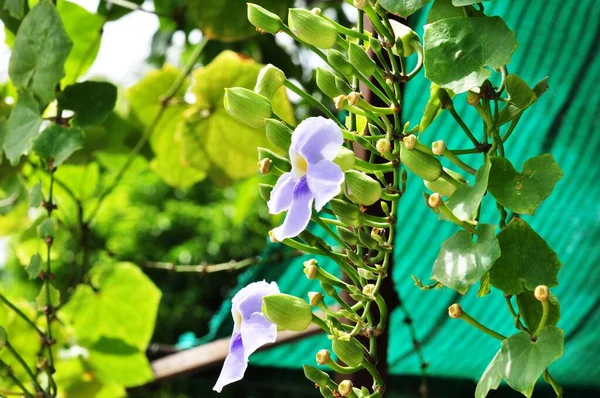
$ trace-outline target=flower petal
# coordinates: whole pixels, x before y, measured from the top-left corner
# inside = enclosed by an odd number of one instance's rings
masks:
[[[275,282],[268,283],[264,281],[260,281],[249,284],[240,290],[232,299],[232,313],[234,313],[234,318],[235,320],[235,315],[234,311],[236,311],[241,315],[242,321],[242,327],[246,321],[249,320],[254,313],[260,313],[262,305],[262,297],[269,295],[279,293],[279,288]]]
[[[285,219],[282,225],[273,230],[273,236],[279,241],[296,236],[305,229],[309,222],[311,214],[314,197],[308,186],[306,175],[299,180],[299,181],[294,188],[292,202]]]
[[[242,335],[238,332],[234,332],[231,339],[229,353],[225,360],[219,377],[213,389],[213,390],[220,393],[224,386],[240,380],[242,379],[247,368],[247,358],[244,354],[244,349],[242,341]]]
[[[260,347],[267,344],[275,342],[277,335],[277,326],[266,319],[262,313],[255,312],[246,320],[242,323],[241,331],[245,357],[247,358]]]
[[[343,136],[341,130],[334,121],[321,117],[311,117],[300,123],[292,134],[292,142],[290,148],[303,156],[309,164],[315,164],[324,159],[332,160],[336,157],[343,142]]]
[[[322,207],[341,192],[341,185],[344,180],[344,174],[339,165],[329,160],[323,160],[318,163],[313,165],[309,165],[307,176],[308,185],[315,198],[315,207],[317,211],[321,211]]]
[[[288,210],[292,202],[292,195],[294,187],[297,182],[297,180],[292,173],[288,172],[281,175],[271,193],[270,199],[267,204],[271,214],[277,214],[285,210]]]

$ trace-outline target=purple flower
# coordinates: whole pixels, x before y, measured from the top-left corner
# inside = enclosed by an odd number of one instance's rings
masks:
[[[311,117],[299,124],[292,135],[292,140],[289,152],[292,168],[291,172],[285,173],[279,178],[271,194],[268,206],[270,214],[276,214],[287,210],[287,214],[283,224],[273,230],[273,237],[279,241],[296,236],[305,229],[309,222],[314,201],[315,210],[320,211],[324,205],[340,193],[344,175],[341,169],[333,160],[337,155],[343,142],[342,132],[336,124],[331,120],[320,117]]]
[[[249,284],[238,292],[232,299],[232,314],[234,321],[234,327],[230,343],[229,353],[225,360],[221,373],[213,389],[218,392],[226,385],[242,379],[247,368],[249,356],[262,346],[275,341],[277,334],[277,326],[267,320],[261,311],[263,296],[280,293],[276,282],[269,283],[262,281]]]

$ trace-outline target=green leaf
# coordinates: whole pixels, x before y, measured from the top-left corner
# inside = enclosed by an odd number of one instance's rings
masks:
[[[135,265],[128,263],[120,263],[115,265],[96,266],[92,272],[93,289],[88,285],[79,285],[71,299],[61,311],[61,315],[68,319],[74,330],[79,341],[88,345],[94,344],[103,338],[118,339],[129,345],[135,347],[140,351],[145,350],[153,334],[161,292],[147,276]]]
[[[506,77],[505,82],[506,90],[509,96],[509,102],[500,112],[498,120],[499,125],[505,124],[524,112],[525,110],[537,100],[537,94],[528,86],[526,82],[516,75],[512,74]]]
[[[105,382],[112,382],[117,383],[126,387],[132,387],[142,385],[154,379],[153,373],[144,351],[137,348],[120,339],[102,337],[94,344],[89,349],[89,362],[90,366],[99,379]]]
[[[539,285],[545,285],[551,287],[558,285],[557,274],[562,266],[556,254],[540,236],[521,218],[515,218],[499,233],[498,238],[502,254],[496,262],[490,272],[491,284],[507,295],[515,295],[523,292],[524,288],[532,291]]]
[[[31,190],[29,194],[29,207],[32,208],[36,208],[40,206],[44,198],[43,197],[42,190],[42,186],[41,182],[38,182]]]
[[[47,238],[48,237],[54,237],[56,231],[55,224],[53,219],[49,217],[48,217],[42,221],[38,227],[38,236],[43,239]]]
[[[26,3],[25,0],[5,0],[3,8],[13,17],[17,19],[22,19],[25,14],[25,7]]]
[[[547,91],[548,87],[548,76],[547,76],[538,82],[536,84],[533,88],[533,90],[537,98],[538,98]]]
[[[53,124],[44,130],[40,136],[35,142],[33,149],[41,158],[48,160],[52,159],[53,163],[55,167],[60,165],[72,155],[76,151],[83,147],[84,134],[82,129],[76,128],[69,128]]]
[[[435,0],[428,14],[427,23],[430,24],[439,20],[444,19],[456,17],[461,17],[465,16],[463,9],[456,7],[452,4],[452,0]]]
[[[510,62],[511,57],[518,45],[514,32],[509,29],[500,17],[456,17],[440,20],[425,26],[424,41],[424,63],[426,77],[431,81],[458,94],[479,86],[492,74],[489,68],[498,68]]]
[[[45,283],[42,287],[36,299],[36,303],[39,311],[43,311],[44,308],[49,306],[49,305],[55,308],[59,306],[60,302],[60,292],[53,286],[49,283]],[[49,296],[47,295],[49,291]]]
[[[466,293],[469,288],[485,275],[500,256],[500,247],[494,233],[495,227],[490,224],[479,224],[478,229],[477,241],[473,243],[473,238],[470,232],[462,230],[443,242],[442,246],[434,265],[432,278],[462,294]]]
[[[419,126],[419,133],[422,133],[435,119],[442,111],[441,102],[438,95],[439,90],[439,86],[434,83],[431,83],[430,88],[430,96],[424,110],[423,115],[420,121]]]
[[[551,154],[545,154],[528,160],[524,164],[522,173],[516,171],[508,159],[499,157],[489,157],[492,165],[489,177],[488,190],[501,205],[516,213],[532,215],[537,207],[550,195],[557,182],[563,177],[563,173]]]
[[[29,264],[25,266],[25,269],[28,275],[30,280],[36,279],[39,275],[42,269],[42,259],[40,255],[41,254],[35,253],[31,258]]]
[[[106,16],[105,17],[107,21],[113,21],[118,19],[134,11],[133,10],[114,4],[110,3],[106,0],[100,0],[97,11],[98,15]],[[137,5],[141,5],[145,0],[130,0],[128,1]]]
[[[379,0],[379,4],[385,9],[390,12],[405,18],[413,14],[424,6],[432,0]]]
[[[473,187],[463,183],[450,197],[446,203],[448,207],[459,219],[464,220],[472,221],[476,218],[480,204],[487,190],[489,175],[491,167],[491,163],[487,160],[484,165],[478,170],[475,176],[476,181]]]
[[[477,292],[477,297],[484,297],[490,293],[490,275],[488,270],[480,280],[480,284],[479,288]]]
[[[535,332],[538,327],[542,317],[543,311],[542,303],[535,298],[533,290],[525,290],[516,296],[516,299],[520,314],[529,330]],[[556,326],[560,318],[560,305],[556,297],[551,293],[549,299],[549,313],[546,325]]]
[[[110,83],[102,82],[87,81],[68,86],[59,94],[57,98],[59,106],[63,109],[71,110],[76,113],[71,125],[83,128],[102,123],[115,106],[117,98],[117,87]]]
[[[468,6],[473,4],[480,3],[484,1],[490,1],[488,0],[452,0],[452,4],[456,7]]]
[[[242,40],[256,34],[256,28],[250,24],[247,18],[247,1],[243,0],[205,0],[201,1],[191,0],[187,0],[188,9],[195,21],[197,26],[208,39],[229,42]],[[294,5],[294,0],[253,0],[252,3],[256,4],[284,18],[287,14],[288,9]]]
[[[56,86],[65,75],[64,67],[65,61],[72,47],[72,43],[66,33],[59,14],[53,5],[48,1],[40,1],[27,15],[22,22],[17,34],[9,65],[9,74],[14,86],[21,88],[27,88],[33,92],[44,106],[54,99]]]
[[[490,390],[495,390],[499,387],[502,380],[502,376],[500,372],[500,360],[501,350],[499,350],[492,359],[482,375],[477,385],[475,393],[475,398],[485,398]]]
[[[562,330],[554,326],[547,326],[538,333],[536,342],[532,341],[528,333],[521,332],[508,338],[503,341],[499,359],[499,368],[502,376],[507,383],[514,389],[522,393],[527,397],[531,397],[535,384],[544,371],[556,360],[563,355],[564,334]]]
[[[6,126],[6,134],[3,146],[7,158],[13,166],[18,164],[22,155],[28,153],[32,148],[34,139],[39,135],[41,123],[40,111],[38,102],[29,91],[24,90],[20,90],[17,102],[8,119]]]

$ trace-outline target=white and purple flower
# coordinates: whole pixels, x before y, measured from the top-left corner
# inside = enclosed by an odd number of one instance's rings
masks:
[[[331,120],[320,117],[311,117],[299,124],[293,133],[289,154],[292,165],[292,171],[281,175],[272,191],[268,206],[270,214],[277,214],[287,210],[286,217],[282,225],[273,230],[273,237],[279,241],[296,236],[306,228],[311,218],[313,203],[316,210],[320,211],[328,202],[340,193],[344,175],[339,165],[333,162],[343,143],[343,137],[340,128]]]
[[[268,283],[264,281],[260,281],[248,285],[239,291],[232,299],[232,314],[234,321],[234,327],[230,343],[229,353],[225,360],[221,373],[213,389],[220,393],[224,386],[242,379],[247,368],[249,356],[262,346],[276,341],[277,327],[266,319],[261,310],[263,297],[279,293],[279,288],[275,282]]]

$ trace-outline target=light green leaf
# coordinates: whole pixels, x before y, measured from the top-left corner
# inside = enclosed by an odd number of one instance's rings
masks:
[[[68,86],[59,94],[57,98],[59,106],[64,109],[72,110],[76,114],[71,124],[83,128],[102,123],[114,108],[117,98],[117,87],[110,83],[102,82],[87,81]]]
[[[187,0],[189,10],[195,21],[197,26],[208,39],[228,42],[239,41],[256,34],[256,29],[249,22],[247,16],[247,1],[243,0],[205,0],[201,1],[191,0]],[[288,9],[294,5],[294,0],[252,0],[252,3],[256,4],[284,18],[287,14]]]
[[[3,146],[7,158],[13,166],[18,164],[22,155],[28,153],[32,148],[34,139],[39,135],[41,123],[40,111],[38,102],[29,91],[24,90],[20,90],[17,102],[8,119],[6,126],[6,134]]]
[[[40,206],[44,198],[43,197],[42,190],[42,186],[41,182],[38,182],[31,190],[29,194],[29,207],[32,208],[36,208]]]
[[[554,326],[547,326],[538,333],[536,342],[532,341],[528,333],[522,332],[512,336],[503,341],[499,359],[499,368],[502,376],[507,383],[514,389],[521,392],[527,397],[531,397],[535,384],[544,371],[547,367],[563,355],[564,334],[562,330]]]
[[[442,110],[441,102],[438,95],[439,90],[439,86],[434,83],[431,83],[430,88],[430,96],[428,101],[426,105],[421,119],[419,125],[419,133],[422,133],[435,119],[441,112]]]
[[[535,209],[550,195],[557,182],[563,177],[563,173],[551,154],[545,154],[528,160],[524,164],[522,173],[516,171],[508,159],[499,157],[489,157],[492,165],[489,177],[488,190],[496,199],[499,203],[515,213],[524,214],[534,214]]]
[[[121,340],[117,339],[102,337],[93,345],[89,349],[89,362],[90,366],[99,379],[106,383],[117,383],[126,387],[132,387],[142,385],[154,379],[154,375],[144,351]]]
[[[529,330],[535,332],[538,327],[542,317],[543,311],[542,303],[536,299],[533,291],[525,290],[517,295],[516,299],[519,310],[519,314],[524,321]],[[549,299],[549,314],[546,325],[556,326],[560,318],[560,305],[556,297],[551,293]]]
[[[48,237],[54,237],[55,235],[56,227],[55,229],[55,224],[53,219],[49,217],[48,217],[42,221],[38,227],[38,236],[42,239],[44,239]]]
[[[538,99],[546,92],[549,86],[548,85],[548,76],[547,76],[538,82],[536,84],[533,88],[533,90],[535,94]]]
[[[102,338],[119,339],[141,351],[145,350],[153,334],[157,311],[161,295],[160,291],[148,277],[135,265],[128,263],[121,263],[114,265],[96,266],[92,272],[92,280],[95,290],[87,285],[79,285],[68,304],[61,310],[61,315],[68,319],[74,330],[79,341],[88,345],[94,344]]]
[[[499,386],[502,380],[502,377],[500,371],[500,359],[501,350],[499,350],[492,359],[482,375],[477,385],[475,393],[475,398],[485,398],[490,390],[496,390]]]
[[[489,270],[480,280],[480,284],[479,288],[477,292],[477,297],[484,297],[490,293],[490,277]]]
[[[413,14],[424,6],[432,0],[379,0],[379,4],[388,11],[392,13],[400,16],[405,18]]]
[[[72,43],[65,31],[60,16],[54,6],[48,1],[40,1],[27,15],[22,22],[17,34],[9,65],[9,75],[14,85],[20,88],[27,88],[33,92],[44,106],[54,99],[56,86],[65,75],[64,68],[65,61],[72,47]]]
[[[522,113],[537,100],[536,93],[528,86],[526,82],[516,75],[512,74],[506,77],[505,82],[506,90],[509,96],[508,100],[510,101],[500,112],[498,120],[498,124],[501,125],[510,121]]]
[[[79,165],[65,164],[56,170],[55,174],[56,178],[61,180],[61,186],[55,186],[55,192],[58,194],[68,195],[63,189],[62,185],[66,185],[79,201],[84,201],[93,197],[99,188],[100,170],[99,164],[96,162],[92,162],[84,165]]]
[[[424,59],[425,73],[427,78],[441,87],[449,89],[458,94],[479,86],[492,74],[489,68],[497,68],[510,62],[511,57],[518,45],[514,32],[509,29],[500,17],[456,17],[440,20],[425,26],[424,41]]]
[[[456,17],[461,17],[465,16],[463,9],[456,7],[452,4],[452,0],[435,0],[428,14],[427,23],[430,24],[439,20],[444,19]]]
[[[60,303],[60,292],[53,286],[49,283],[45,283],[42,287],[36,299],[36,303],[39,311],[43,311],[45,307],[51,306],[54,308],[58,307]]]
[[[468,6],[473,4],[480,3],[484,1],[490,1],[488,0],[452,0],[452,4],[456,7]]]
[[[473,221],[477,215],[479,206],[487,190],[489,175],[491,167],[491,163],[487,160],[484,165],[478,170],[475,176],[476,181],[473,187],[472,187],[467,184],[463,184],[452,194],[446,203],[448,207],[459,219],[464,220]]]
[[[13,17],[17,19],[22,19],[25,14],[25,7],[26,3],[25,0],[5,0],[3,8]]]
[[[500,247],[494,233],[495,227],[490,224],[479,224],[478,229],[477,241],[473,243],[473,237],[469,232],[462,230],[458,232],[443,243],[433,268],[432,278],[462,294],[466,293],[469,288],[485,275],[500,256]]]
[[[28,275],[30,280],[36,279],[39,275],[42,269],[42,259],[40,255],[41,254],[35,253],[31,258],[29,264],[25,266],[25,269]]]
[[[521,293],[524,288],[532,291],[539,285],[545,285],[551,287],[558,285],[557,274],[562,266],[556,254],[540,236],[521,218],[515,218],[497,235],[502,254],[490,272],[491,284],[508,295],[515,295]]]
[[[69,128],[54,124],[44,130],[33,146],[34,151],[42,158],[46,160],[52,159],[54,167],[61,165],[72,154],[83,147],[84,134],[82,129],[76,128]]]

